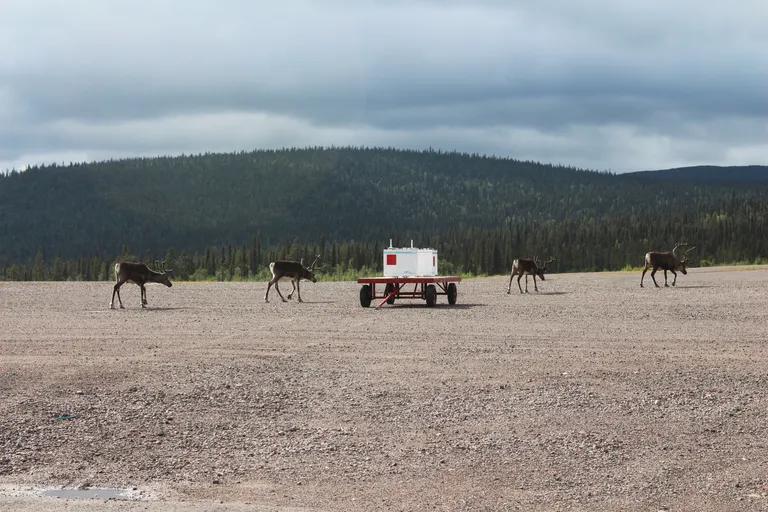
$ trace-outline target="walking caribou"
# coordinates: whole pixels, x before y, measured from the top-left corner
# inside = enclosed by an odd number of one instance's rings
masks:
[[[268,283],[268,287],[265,296],[265,302],[269,303],[269,292],[273,284],[283,302],[286,302],[292,298],[294,292],[298,293],[298,302],[303,302],[300,293],[300,281],[303,279],[315,283],[316,279],[314,272],[315,265],[319,261],[320,257],[318,254],[310,267],[304,267],[304,262],[303,258],[300,262],[290,261],[279,261],[271,262],[269,266],[270,271],[273,277]],[[278,285],[279,281],[291,281],[293,288],[287,299],[283,297]]]
[[[665,283],[665,287],[669,286],[667,282],[667,271],[671,271],[674,276],[672,286],[676,286],[676,279],[677,275],[676,270],[680,270],[684,275],[688,275],[686,267],[688,259],[688,253],[693,250],[695,246],[685,250],[682,256],[678,256],[677,252],[680,247],[684,247],[688,245],[684,243],[676,243],[671,252],[656,252],[652,251],[645,254],[645,264],[641,278],[640,286],[643,287],[643,280],[645,275],[649,268],[652,268],[651,276],[656,287],[660,287],[655,279],[655,273],[660,269],[664,270]]]
[[[536,281],[537,276],[543,281],[545,281],[544,273],[546,272],[546,266],[554,260],[554,257],[541,264],[536,256],[533,259],[521,258],[514,260],[507,294],[511,293],[512,280],[516,274],[518,276],[517,283],[521,293],[527,293],[528,293],[528,276],[532,274],[533,278],[535,291],[538,292]],[[520,280],[525,274],[525,282],[526,286],[524,292],[520,284]]]
[[[145,283],[159,283],[171,288],[172,284],[169,278],[173,270],[165,270],[158,272],[151,269],[146,265],[142,263],[124,262],[117,262],[114,268],[117,283],[114,285],[112,298],[110,304],[110,309],[113,309],[115,294],[117,294],[120,309],[124,309],[120,295],[120,287],[127,282],[132,282],[140,287],[141,295],[141,307],[145,308],[147,304]],[[164,267],[164,263],[161,263],[161,267]]]

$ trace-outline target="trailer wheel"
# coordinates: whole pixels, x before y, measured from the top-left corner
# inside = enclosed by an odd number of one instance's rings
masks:
[[[363,285],[360,290],[360,303],[362,307],[367,308],[370,306],[372,299],[371,285]]]
[[[437,301],[437,291],[434,285],[428,285],[425,291],[425,295],[426,303],[428,307],[432,307],[436,305]]]
[[[392,283],[388,283],[385,287],[385,293],[384,291],[385,296],[389,296],[389,294],[393,292],[395,288],[393,284]],[[395,303],[395,297],[394,297],[387,299],[387,304],[391,305]]]
[[[455,305],[457,301],[457,287],[455,283],[449,283],[447,289],[447,293],[448,303],[451,305]]]

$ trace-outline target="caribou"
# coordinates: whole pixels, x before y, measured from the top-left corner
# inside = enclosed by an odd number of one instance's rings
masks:
[[[268,285],[265,296],[265,302],[269,303],[269,292],[273,284],[283,302],[291,299],[295,291],[298,295],[298,302],[303,302],[300,293],[300,281],[303,279],[315,283],[317,280],[314,274],[315,265],[319,260],[321,256],[317,255],[314,261],[308,268],[304,266],[304,261],[302,258],[300,262],[292,261],[276,261],[270,263],[269,268],[273,276]],[[288,294],[287,299],[282,295],[278,285],[279,281],[290,281],[293,286],[292,291]]]
[[[145,283],[159,283],[171,288],[172,284],[169,278],[173,270],[165,270],[163,261],[160,265],[163,270],[159,272],[150,269],[146,264],[130,262],[119,262],[114,265],[115,276],[117,281],[113,288],[113,293],[110,305],[110,309],[114,309],[114,299],[116,293],[118,299],[120,308],[124,309],[120,295],[120,287],[127,282],[136,284],[140,287],[141,295],[141,307],[145,308],[147,304]]]
[[[677,252],[679,248],[689,246],[685,243],[676,243],[671,252],[656,252],[652,251],[645,254],[645,264],[641,278],[640,286],[643,287],[643,283],[644,277],[649,268],[652,268],[651,276],[656,287],[660,287],[655,279],[655,273],[660,269],[664,270],[665,283],[665,287],[668,287],[667,274],[668,270],[674,275],[672,286],[676,286],[676,279],[677,275],[676,270],[680,270],[684,275],[688,275],[686,267],[688,259],[688,253],[693,250],[695,246],[687,249],[683,252],[682,256],[678,256]]]
[[[537,276],[543,281],[545,281],[544,273],[546,272],[546,266],[555,260],[552,257],[542,264],[536,256],[532,259],[526,258],[520,258],[514,260],[507,293],[510,294],[513,279],[516,274],[518,276],[517,283],[521,294],[528,293],[528,276],[532,274],[533,278],[535,291],[538,292],[536,281]],[[519,282],[525,274],[525,293]]]

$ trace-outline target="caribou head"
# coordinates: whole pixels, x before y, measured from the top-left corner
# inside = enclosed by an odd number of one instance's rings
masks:
[[[544,275],[547,269],[547,265],[555,260],[555,258],[551,257],[546,261],[542,263],[537,256],[534,256],[535,268],[535,275],[539,277],[542,281],[546,280]]]
[[[695,246],[689,247],[689,244],[685,243],[681,243],[677,242],[672,251],[672,253],[676,261],[676,268],[680,270],[684,275],[687,275],[687,269],[688,253],[695,249]],[[680,257],[677,252],[680,247],[688,247],[687,249],[684,250]]]
[[[153,282],[165,285],[167,287],[173,287],[169,277],[172,277],[173,271],[172,269],[165,269],[165,260],[155,260],[154,265],[156,269],[153,276]]]

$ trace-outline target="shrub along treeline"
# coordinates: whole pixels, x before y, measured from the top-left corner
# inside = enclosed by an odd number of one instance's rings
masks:
[[[694,264],[753,262],[768,257],[768,173],[765,167],[690,169],[616,175],[537,163],[454,153],[386,149],[312,148],[121,160],[65,166],[44,166],[0,176],[0,279],[19,280],[112,279],[112,265],[119,259],[147,261],[164,258],[180,279],[265,279],[270,260],[312,258],[319,253],[325,278],[350,278],[361,273],[381,273],[381,251],[390,237],[399,245],[431,246],[440,250],[440,273],[492,274],[508,272],[512,259],[521,256],[556,256],[555,271],[604,270],[641,265],[645,251],[669,248],[680,239],[698,246],[692,255]]]

